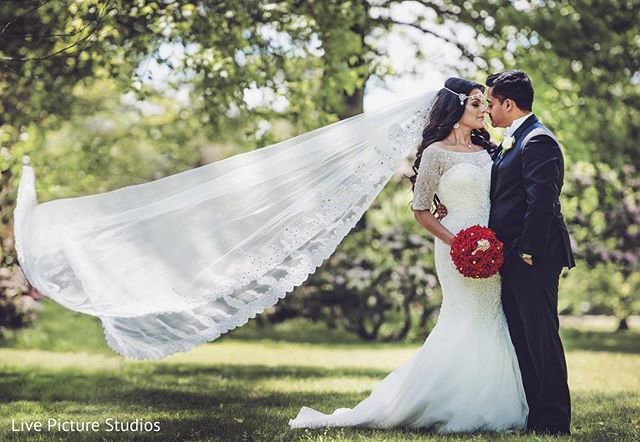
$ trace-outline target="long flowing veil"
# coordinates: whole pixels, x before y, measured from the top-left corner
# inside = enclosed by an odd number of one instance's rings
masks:
[[[34,168],[24,164],[19,184],[14,231],[18,260],[27,278],[38,291],[70,309],[100,318],[109,347],[123,356],[139,359],[158,359],[214,339],[233,328],[241,326],[301,284],[329,257],[386,185],[398,165],[418,144],[435,93],[429,93],[371,112],[367,112],[293,138],[289,140],[154,181],[98,194],[37,203]]]

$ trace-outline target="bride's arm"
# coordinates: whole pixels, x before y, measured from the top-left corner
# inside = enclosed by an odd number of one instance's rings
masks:
[[[414,217],[418,222],[421,225],[432,234],[448,245],[450,245],[451,241],[454,236],[429,210],[414,210]]]
[[[450,244],[454,235],[447,229],[442,224],[430,211],[439,184],[440,178],[444,170],[444,162],[442,156],[443,150],[426,147],[423,151],[414,185],[414,191],[412,207],[415,219],[427,230],[435,236],[447,244]]]

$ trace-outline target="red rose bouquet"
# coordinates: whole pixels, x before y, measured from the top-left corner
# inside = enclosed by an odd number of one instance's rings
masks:
[[[497,273],[504,261],[503,250],[503,243],[496,238],[495,232],[488,228],[479,225],[475,225],[468,228],[460,230],[451,241],[450,255],[458,271],[464,276],[472,278],[487,278]]]

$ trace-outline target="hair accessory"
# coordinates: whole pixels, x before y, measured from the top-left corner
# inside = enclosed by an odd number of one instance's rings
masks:
[[[483,97],[483,93],[477,94],[475,94],[470,96],[463,93],[459,93],[452,90],[445,86],[444,85],[444,89],[458,96],[460,100],[460,104],[463,105],[465,100],[468,98],[473,97]]]
[[[458,96],[460,100],[460,104],[463,105],[465,100],[468,98],[468,95],[467,95],[463,93],[458,93],[452,90],[445,86],[444,89]]]

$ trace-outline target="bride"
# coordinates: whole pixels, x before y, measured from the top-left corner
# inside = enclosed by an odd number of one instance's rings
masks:
[[[416,220],[435,237],[435,265],[444,298],[436,325],[420,349],[377,384],[369,396],[353,408],[339,408],[329,415],[305,406],[289,424],[293,428],[312,428],[324,426],[362,426],[379,428],[402,427],[432,429],[441,433],[458,432],[521,430],[525,428],[528,410],[517,359],[501,304],[501,287],[499,273],[487,279],[464,278],[456,269],[449,255],[451,239],[461,229],[477,224],[487,226],[489,217],[490,201],[489,196],[492,159],[488,151],[495,149],[484,127],[484,86],[462,79],[450,78],[437,94],[424,129],[413,169],[418,173],[411,178],[414,193],[412,206]],[[448,209],[448,215],[440,222],[430,211],[435,194]]]

